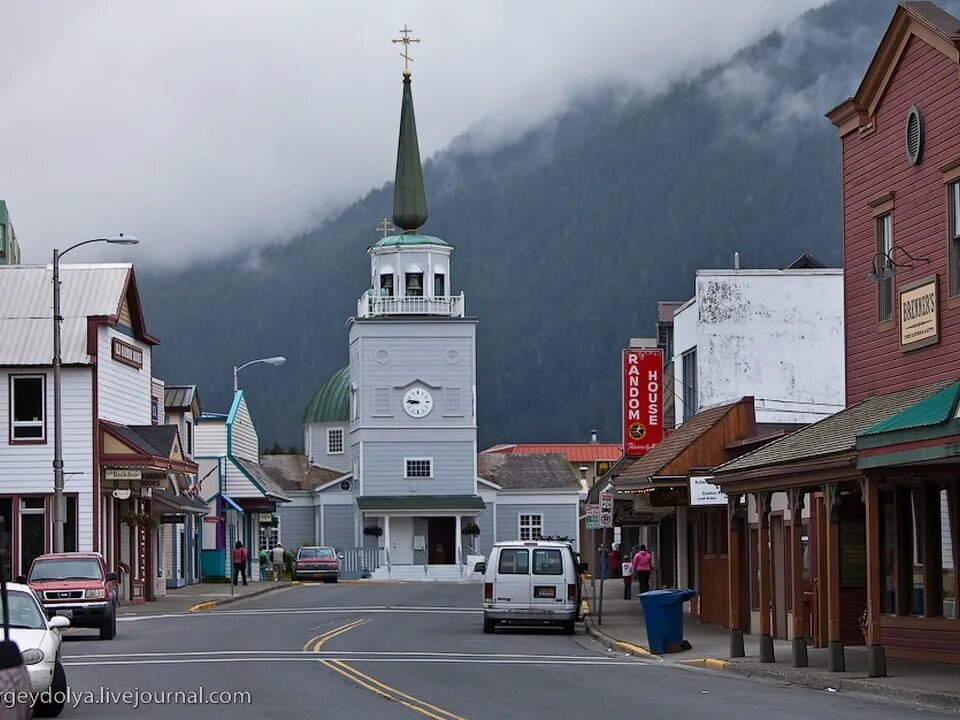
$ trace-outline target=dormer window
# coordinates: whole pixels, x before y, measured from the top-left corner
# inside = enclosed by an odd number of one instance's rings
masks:
[[[422,297],[424,294],[424,275],[423,270],[419,265],[411,264],[406,267],[405,272],[405,295],[413,297]]]
[[[442,297],[446,295],[446,290],[445,275],[442,273],[435,273],[434,278],[434,297]]]

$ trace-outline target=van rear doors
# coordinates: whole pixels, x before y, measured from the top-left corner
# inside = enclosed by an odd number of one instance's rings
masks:
[[[537,547],[532,550],[531,603],[533,609],[539,611],[562,611],[567,601],[567,574],[565,566],[564,550],[560,547]]]
[[[496,605],[505,604],[511,606],[511,609],[527,609],[530,604],[531,593],[530,568],[530,550],[526,548],[517,548],[505,547],[499,549],[493,592],[493,601]]]

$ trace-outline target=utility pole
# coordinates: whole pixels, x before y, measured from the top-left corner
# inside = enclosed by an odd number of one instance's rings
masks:
[[[60,254],[59,249],[53,249],[53,289],[54,293],[53,306],[53,352],[54,410],[54,457],[53,461],[54,477],[53,517],[54,527],[53,549],[55,553],[62,553],[64,549],[64,532],[65,518],[63,460],[62,456],[61,379],[61,308],[59,268]]]

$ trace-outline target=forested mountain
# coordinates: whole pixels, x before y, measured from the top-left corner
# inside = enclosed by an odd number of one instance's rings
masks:
[[[852,93],[896,5],[886,0],[840,0],[801,17],[786,30],[740,52],[727,63],[651,97],[618,87],[601,88],[549,123],[496,150],[476,150],[470,132],[424,164],[430,217],[423,231],[454,244],[452,288],[465,291],[468,315],[478,316],[478,399],[481,446],[508,441],[584,441],[593,427],[604,441],[618,441],[619,350],[630,336],[652,336],[657,301],[689,298],[696,268],[729,267],[737,250],[745,267],[783,267],[805,251],[830,264],[839,264],[839,141],[824,113]],[[356,313],[356,300],[370,282],[366,247],[376,240],[374,225],[392,210],[392,185],[373,190],[323,227],[284,244],[181,271],[141,275],[140,282],[151,331],[164,340],[156,355],[156,373],[172,383],[197,382],[206,411],[227,408],[233,363],[280,353],[289,359],[283,368],[252,367],[240,376],[264,443],[301,444],[301,415],[315,387],[347,361],[345,319]],[[444,109],[419,105],[423,119]],[[392,172],[392,158],[384,158],[385,171]]]

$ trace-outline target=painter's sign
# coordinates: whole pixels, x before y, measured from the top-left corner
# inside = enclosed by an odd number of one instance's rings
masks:
[[[713,476],[692,476],[689,478],[690,492],[690,506],[698,506],[727,505],[727,496],[721,491],[720,487],[712,483]]]
[[[900,347],[902,351],[908,351],[936,344],[939,340],[939,299],[938,276],[934,275],[899,286],[900,318]]]

